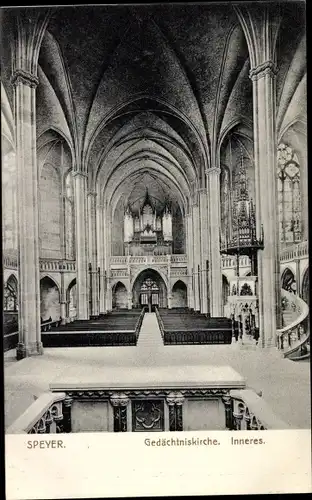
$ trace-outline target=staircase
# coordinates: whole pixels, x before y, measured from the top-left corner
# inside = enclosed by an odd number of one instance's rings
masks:
[[[277,331],[277,346],[282,352],[284,357],[296,361],[308,359],[310,356],[310,331],[308,319],[309,311],[308,305],[299,297],[282,289],[282,308],[283,328]]]

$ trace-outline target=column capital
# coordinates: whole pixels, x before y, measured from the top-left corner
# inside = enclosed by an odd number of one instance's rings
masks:
[[[79,170],[75,170],[77,171],[72,171],[72,176],[73,178],[77,177],[81,177],[88,178],[88,177],[87,173],[83,172]]]
[[[197,189],[198,194],[207,194],[207,191],[205,187],[201,187]]]
[[[112,405],[112,406],[116,407],[120,406],[124,407],[127,406],[130,400],[128,396],[126,394],[122,393],[115,393],[110,397],[110,401]]]
[[[95,191],[88,191],[87,196],[93,196],[95,199],[97,195],[97,192]]]
[[[21,84],[24,85],[28,86],[32,88],[36,88],[39,84],[39,80],[37,76],[27,71],[20,69],[16,69],[12,75],[11,80],[12,85],[16,86]]]
[[[181,392],[175,391],[170,393],[169,393],[166,398],[167,403],[169,406],[174,405],[181,405],[183,404],[185,399]]]
[[[270,77],[275,77],[278,71],[278,69],[276,65],[273,61],[269,60],[268,60],[250,69],[249,76],[252,81],[255,81],[260,79],[267,75],[272,76]]]
[[[216,175],[216,174],[220,175],[221,171],[222,170],[218,167],[212,167],[207,169],[206,168],[205,172],[207,176],[214,174]]]

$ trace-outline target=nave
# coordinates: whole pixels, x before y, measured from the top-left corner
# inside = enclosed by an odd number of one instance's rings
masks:
[[[155,313],[145,313],[137,346],[123,347],[87,347],[65,348],[46,348],[44,356],[26,358],[17,362],[12,351],[5,352],[5,427],[8,428],[27,408],[38,397],[49,388],[49,384],[65,375],[73,375],[80,381],[86,372],[96,377],[101,371],[116,367],[122,367],[126,376],[134,367],[143,367],[147,370],[173,366],[182,373],[186,366],[229,365],[246,378],[249,387],[262,392],[262,396],[271,407],[275,414],[281,418],[292,428],[309,428],[311,419],[310,414],[310,405],[307,400],[310,390],[309,362],[294,362],[282,358],[277,351],[257,348],[246,349],[238,343],[227,345],[196,345],[164,346]]]

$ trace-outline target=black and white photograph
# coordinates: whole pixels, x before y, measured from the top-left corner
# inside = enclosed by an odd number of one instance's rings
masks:
[[[224,2],[3,7],[1,11],[1,98],[4,404],[6,436],[21,435],[30,449],[53,448],[61,454],[68,433],[84,437],[93,433],[133,433],[149,448],[165,435],[168,447],[221,445],[213,431],[223,431],[234,447],[244,444],[250,434],[255,449],[267,431],[311,430],[310,334],[309,301],[306,18],[305,1]]]

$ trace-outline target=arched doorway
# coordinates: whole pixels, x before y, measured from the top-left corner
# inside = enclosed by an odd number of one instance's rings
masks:
[[[60,302],[60,295],[58,287],[54,281],[50,277],[46,276],[40,280],[40,311],[41,321],[45,321],[50,320],[52,321],[59,320],[61,315]]]
[[[77,292],[76,277],[69,285],[67,289],[66,297],[67,307],[66,315],[69,320],[69,321],[73,321],[76,317],[77,313]]]
[[[223,307],[225,307],[228,301],[228,297],[230,294],[230,286],[229,282],[227,278],[223,273],[222,276],[222,293]]]
[[[303,276],[302,283],[302,298],[309,306],[309,294],[310,290],[309,285],[309,268],[307,268]]]
[[[286,268],[282,275],[282,288],[291,293],[296,293],[296,282],[294,274],[289,268]]]
[[[174,285],[172,289],[172,299],[171,304],[172,308],[186,308],[187,306],[187,288],[185,284],[185,283],[180,280],[178,280]]]
[[[167,307],[167,288],[163,279],[159,273],[152,269],[146,269],[139,274],[134,282],[132,291],[133,299],[133,307],[136,308],[146,307],[150,312],[157,306],[161,308]]]
[[[119,281],[113,286],[112,293],[112,308],[115,309],[126,309],[127,307],[127,290],[124,284]]]
[[[16,312],[18,309],[18,285],[17,278],[12,274],[8,279],[4,287],[4,301],[3,305],[4,311],[9,311]]]

